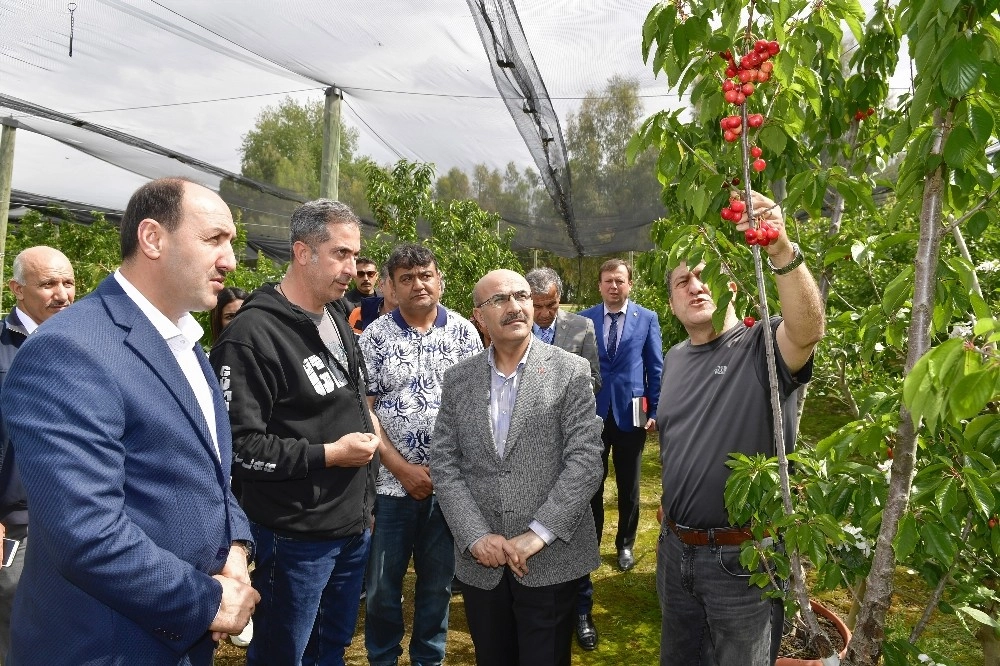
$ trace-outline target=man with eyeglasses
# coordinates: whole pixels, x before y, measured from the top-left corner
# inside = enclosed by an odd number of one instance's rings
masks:
[[[389,290],[398,299],[398,307],[366,328],[359,340],[369,372],[368,401],[384,430],[380,450],[382,464],[376,487],[375,524],[366,581],[365,645],[371,666],[396,665],[405,633],[401,599],[403,581],[412,557],[416,574],[413,625],[409,647],[410,664],[437,665],[444,661],[452,581],[455,569],[454,544],[435,494],[428,466],[431,437],[440,403],[444,372],[455,364],[482,351],[481,341],[471,322],[439,303],[443,280],[432,250],[410,242],[395,247],[385,265]]]
[[[601,479],[601,421],[596,418],[589,364],[582,357],[532,339],[533,309],[530,286],[519,273],[498,269],[481,278],[473,293],[475,319],[486,329],[492,342],[488,350],[447,369],[431,447],[430,469],[435,491],[455,540],[456,575],[462,583],[467,619],[479,666],[506,666],[512,663],[569,666],[579,579],[599,565],[598,544],[589,502]]]
[[[355,286],[346,292],[342,298],[346,303],[346,310],[348,314],[361,305],[362,299],[377,295],[376,287],[379,276],[377,265],[373,260],[362,256],[356,260],[356,273],[353,281]]]
[[[597,415],[604,420],[603,452],[604,479],[608,474],[609,455],[614,461],[619,517],[615,542],[618,567],[621,571],[628,571],[636,565],[633,552],[639,518],[641,459],[647,432],[656,429],[656,414],[662,367],[662,345],[659,321],[656,313],[640,306],[629,299],[632,286],[632,268],[621,259],[611,259],[603,263],[599,271],[599,287],[603,302],[579,313],[593,321],[596,330],[602,377],[602,386],[596,397]],[[599,540],[603,531],[604,517],[604,480],[592,502]]]

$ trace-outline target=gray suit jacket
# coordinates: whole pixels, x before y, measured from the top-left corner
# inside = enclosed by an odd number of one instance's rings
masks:
[[[584,358],[590,363],[593,388],[595,394],[601,389],[601,378],[600,363],[593,322],[589,318],[559,310],[556,319],[556,330],[553,345]]]
[[[499,583],[503,568],[490,568],[476,563],[468,547],[489,532],[509,539],[526,531],[535,519],[556,536],[556,540],[528,560],[529,573],[519,582],[534,587],[566,582],[585,575],[599,566],[599,550],[590,502],[602,478],[602,421],[595,416],[594,398],[586,360],[535,339],[532,343],[520,380],[503,459],[499,457],[494,446],[489,411],[490,369],[487,350],[446,370],[440,408],[431,442],[430,471],[439,503],[455,538],[456,574],[461,582],[483,589],[492,589]]]

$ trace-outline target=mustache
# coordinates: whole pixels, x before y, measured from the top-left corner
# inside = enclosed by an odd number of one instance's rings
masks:
[[[501,325],[506,325],[510,323],[519,322],[527,322],[526,316],[522,313],[512,313],[504,317],[501,321]]]

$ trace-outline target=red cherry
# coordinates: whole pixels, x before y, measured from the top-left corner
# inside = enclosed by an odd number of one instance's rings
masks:
[[[751,114],[748,116],[747,123],[751,128],[757,128],[761,127],[764,122],[764,116],[761,114]]]
[[[744,325],[748,328],[752,327],[754,325],[755,321],[754,317],[750,316],[746,316],[743,321]]]
[[[753,245],[757,244],[757,238],[755,230],[751,229],[747,229],[745,232],[745,239],[748,244]]]
[[[736,177],[735,176],[732,180],[732,184],[733,186],[737,186],[739,185],[741,181],[740,178]]]
[[[737,69],[735,65],[731,63],[725,70],[725,76],[728,78],[732,78],[737,76]]]
[[[744,83],[741,88],[741,91],[744,95],[749,96],[753,94],[754,90],[754,85],[751,83]]]
[[[755,171],[760,172],[764,170],[767,166],[766,161],[760,158],[758,158],[753,161],[752,166]]]
[[[741,70],[738,74],[739,81],[744,84],[753,81],[755,77],[754,72],[756,70]]]
[[[893,458],[893,451],[892,447],[887,447],[887,449],[886,454],[888,459],[892,460]],[[993,525],[990,526],[993,527]]]
[[[736,104],[738,97],[741,93],[740,93],[734,89],[724,93],[724,97],[725,101],[731,104]]]
[[[997,519],[993,518],[991,518],[988,522],[990,529],[995,529],[998,523]]]
[[[860,122],[861,121],[866,117],[864,111],[858,110],[855,114],[854,119],[855,117],[855,120]]]
[[[728,221],[733,221],[733,211],[729,207],[725,207],[721,209],[720,214],[721,218]]]
[[[750,70],[757,67],[764,61],[760,54],[756,52],[753,52],[747,55],[751,64]]]
[[[762,149],[757,146],[750,147],[750,153],[752,157],[756,158],[760,158],[762,155]]]
[[[766,82],[771,78],[771,73],[767,71],[762,70],[757,70],[756,81],[761,83]]]
[[[773,63],[768,61],[761,63],[760,67],[760,71],[765,72],[769,74],[773,71],[773,67],[774,67]]]
[[[777,228],[769,225],[766,230],[768,238],[771,241],[775,240],[779,237],[780,233]]]
[[[720,51],[719,56],[723,59],[729,61],[731,61],[733,57],[731,52],[730,50],[726,50],[721,52]]]
[[[744,104],[746,100],[746,95],[742,92],[737,92],[735,104],[739,106]]]
[[[865,115],[869,117],[872,116],[875,112],[874,108],[869,107]]]
[[[770,41],[767,48],[768,54],[772,57],[776,55],[780,52],[780,44],[776,41]]]
[[[729,129],[733,129],[742,128],[742,117],[735,115],[728,117],[728,125]]]
[[[735,88],[735,83],[728,79],[723,82],[722,87],[722,92],[726,92]]]
[[[760,39],[755,42],[754,47],[754,52],[762,54],[768,52],[768,40]]]
[[[745,202],[739,199],[734,199],[730,201],[729,207],[732,212],[741,215],[746,210],[746,206]]]
[[[733,130],[728,129],[723,132],[723,137],[726,142],[733,142],[737,140],[738,136]]]

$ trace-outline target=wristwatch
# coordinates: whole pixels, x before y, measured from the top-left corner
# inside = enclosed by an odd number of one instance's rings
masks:
[[[798,245],[794,241],[791,245],[794,254],[792,260],[784,266],[780,268],[775,267],[768,256],[768,264],[770,268],[775,275],[785,275],[793,270],[803,263],[804,257]]]

